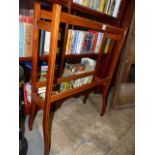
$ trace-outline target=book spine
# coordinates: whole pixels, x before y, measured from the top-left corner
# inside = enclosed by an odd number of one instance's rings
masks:
[[[70,54],[74,54],[73,51],[74,53],[73,49],[74,47],[75,35],[76,31],[74,30],[72,30],[72,34],[70,47]]]
[[[88,7],[89,5],[89,0],[83,0],[83,6],[84,6]]]
[[[82,31],[82,40],[80,52],[82,55],[84,52],[84,48],[85,42],[86,32],[84,31]]]
[[[79,35],[79,31],[76,31],[75,41],[74,46],[74,54],[77,54],[78,43]]]
[[[104,34],[99,32],[97,43],[95,51],[95,53],[99,53],[99,51],[100,49],[103,36],[103,35]]]
[[[40,57],[43,53],[44,44],[45,30],[41,30],[40,32],[40,36],[39,49],[39,55]]]
[[[109,8],[110,8],[111,0],[108,0],[107,7],[106,8],[106,12],[104,13],[108,14]]]
[[[46,30],[45,35],[44,48],[44,53],[49,53],[50,41],[50,36],[51,36],[50,32],[47,32]]]
[[[108,52],[109,47],[111,42],[110,38],[107,38],[104,48],[104,54],[107,54]]]
[[[79,33],[77,45],[76,53],[79,54],[80,54],[81,43],[82,37],[81,39],[82,35],[81,31],[79,31]]]
[[[120,3],[121,5],[121,0],[116,0],[113,13],[112,15],[113,17],[117,17],[119,11]]]
[[[20,57],[24,55],[24,23],[19,23],[19,55]]]
[[[65,54],[69,54],[69,45],[71,37],[71,32],[73,31],[69,30],[68,29],[68,34],[66,46]]]
[[[27,56],[31,56],[32,54],[31,50],[31,46],[32,32],[32,24],[28,23],[24,23],[24,55]]]
[[[104,4],[104,0],[100,0],[99,8],[98,11],[103,12]]]
[[[114,0],[111,0],[110,7],[109,5],[108,15],[112,15],[112,13],[114,5]]]
[[[90,32],[94,34],[94,39],[92,45],[92,53],[95,53],[95,50],[97,42],[98,36],[98,32],[93,30],[88,30],[88,32]]]
[[[96,0],[96,3],[95,10],[99,10],[100,0]]]

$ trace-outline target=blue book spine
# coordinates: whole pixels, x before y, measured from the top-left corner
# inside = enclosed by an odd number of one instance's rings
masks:
[[[24,55],[24,23],[19,23],[19,57]]]
[[[100,0],[95,0],[95,2],[93,6],[93,9],[97,10],[99,6],[100,2]]]
[[[77,50],[78,46],[77,43],[78,45],[79,32],[80,31],[76,31],[75,41],[73,50],[75,55],[76,53],[77,55]]]
[[[86,44],[86,48],[85,52],[87,53],[91,53],[91,49],[94,37],[91,33],[88,33],[87,41]]]
[[[74,54],[73,51],[74,53],[73,49],[75,40],[76,31],[74,30],[72,30],[72,37],[71,41],[70,54]]]
[[[86,53],[87,51],[87,45],[89,34],[90,33],[86,32],[85,40],[84,40],[83,53]]]
[[[77,32],[78,31],[74,30],[74,35],[73,40],[72,49],[71,53],[74,54],[75,54],[74,48],[75,50],[75,44]]]

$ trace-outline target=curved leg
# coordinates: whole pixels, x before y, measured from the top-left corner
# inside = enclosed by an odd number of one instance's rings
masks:
[[[101,111],[100,116],[103,116],[106,110],[106,102],[107,104],[106,100],[107,102],[107,97],[109,85],[109,84],[108,82],[106,86],[102,88],[102,107]]]
[[[102,96],[102,107],[101,111],[100,116],[103,116],[106,110],[106,98],[103,94]]]
[[[86,104],[86,102],[89,96],[89,93],[88,93],[84,95],[83,104]]]
[[[29,130],[32,130],[34,120],[36,113],[36,105],[32,100],[31,106],[31,110],[29,118]]]

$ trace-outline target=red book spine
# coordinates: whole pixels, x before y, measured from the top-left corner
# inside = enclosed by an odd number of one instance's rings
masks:
[[[88,32],[93,33],[95,36],[93,45],[92,49],[92,53],[95,53],[95,50],[97,42],[98,36],[98,32],[93,30],[88,30]]]

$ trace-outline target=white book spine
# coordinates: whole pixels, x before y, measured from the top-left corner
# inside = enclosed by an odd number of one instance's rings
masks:
[[[50,34],[51,36],[50,32],[47,32],[46,30],[45,35],[44,48],[44,52],[49,53],[50,41]]]
[[[121,2],[121,0],[116,0],[113,13],[112,15],[113,17],[117,17],[119,9]]]

